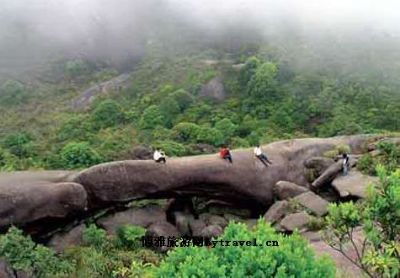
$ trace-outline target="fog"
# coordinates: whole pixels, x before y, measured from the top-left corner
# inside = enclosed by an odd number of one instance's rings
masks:
[[[282,49],[282,55],[286,55],[295,63],[306,66],[311,58],[304,53],[313,53],[314,62],[321,66],[355,65],[361,68],[376,66],[377,60],[387,68],[400,66],[394,61],[400,57],[400,3],[393,0],[338,0],[334,1],[312,0],[284,0],[280,1],[264,0],[141,0],[70,0],[66,1],[52,0],[0,0],[0,70],[25,69],[43,64],[53,59],[64,57],[102,60],[115,65],[140,59],[147,49],[150,42],[159,41],[167,49],[170,43],[184,47],[190,40],[208,46],[228,42],[228,49],[239,47],[243,44],[261,40]]]

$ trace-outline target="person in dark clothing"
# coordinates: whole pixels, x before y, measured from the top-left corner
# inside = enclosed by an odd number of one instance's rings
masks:
[[[258,145],[257,145],[254,150],[254,153],[257,158],[266,166],[268,167],[269,165],[267,164],[272,164],[272,163],[263,152],[260,146]]]
[[[221,149],[219,153],[221,158],[227,160],[231,163],[233,163],[231,154],[229,148],[225,147],[221,148]]]
[[[343,163],[342,161],[343,165],[342,163],[343,174],[344,176],[347,175],[350,164],[349,161],[349,155],[348,157],[347,153],[343,153],[342,155]]]

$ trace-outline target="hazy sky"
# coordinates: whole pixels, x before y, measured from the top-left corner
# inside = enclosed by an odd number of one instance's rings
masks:
[[[114,58],[129,56],[133,53],[140,53],[145,42],[154,31],[161,33],[166,26],[165,22],[170,22],[207,33],[232,32],[239,26],[246,26],[260,32],[267,37],[272,34],[278,34],[288,26],[295,29],[301,37],[313,43],[312,39],[317,39],[326,32],[337,36],[339,44],[352,44],[346,40],[359,39],[370,44],[380,36],[398,37],[400,29],[400,2],[393,0],[337,0],[333,1],[313,0],[157,0],[0,0],[0,67],[15,64],[24,65],[25,60],[34,63],[56,52],[67,53],[74,55]]]

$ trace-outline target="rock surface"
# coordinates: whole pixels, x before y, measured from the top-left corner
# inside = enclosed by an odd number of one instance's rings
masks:
[[[285,200],[283,201],[279,201],[273,204],[265,214],[264,217],[264,219],[272,224],[273,224],[279,221],[287,212],[289,207],[289,203]]]
[[[224,86],[223,81],[221,77],[216,77],[212,79],[209,82],[201,88],[199,95],[201,97],[211,98],[212,99],[219,102],[224,100],[226,95],[226,92]]]
[[[283,200],[289,199],[308,191],[308,189],[306,188],[290,182],[284,181],[279,181],[275,186],[275,188],[274,192],[276,195],[278,199]]]
[[[307,159],[304,163],[305,167],[308,168],[315,169],[317,172],[319,176],[333,164],[336,162],[333,159],[324,157],[313,157],[309,159]]]
[[[82,237],[84,229],[85,231],[86,226],[83,224],[80,225],[75,227],[69,231],[65,233],[59,234],[54,235],[51,239],[48,244],[48,246],[54,249],[57,253],[62,253],[67,247],[80,245],[84,242]]]
[[[142,208],[132,208],[128,210],[120,212],[114,214],[98,220],[97,223],[100,227],[104,228],[110,234],[115,234],[116,230],[121,226],[127,224],[140,226],[146,228],[152,224],[157,222],[161,222],[166,221],[166,215],[164,211],[160,207],[156,206],[149,206]]]
[[[353,171],[349,171],[347,176],[340,175],[333,180],[332,185],[339,193],[341,197],[356,196],[354,197],[365,198],[366,196],[366,190],[369,184],[375,184],[380,180],[376,177],[368,176],[363,174],[355,170],[351,170]]]
[[[335,146],[344,144],[349,145],[355,150],[360,147],[371,136],[346,136],[324,139],[318,139],[314,138],[289,140],[272,143],[263,147],[273,164],[268,169],[261,167],[254,158],[253,149],[232,150],[233,163],[231,164],[219,158],[217,154],[192,157],[172,158],[165,164],[158,164],[151,161],[123,161],[107,163],[95,166],[83,171],[76,177],[75,181],[83,185],[88,192],[91,207],[104,206],[114,203],[123,202],[141,198],[150,198],[155,195],[160,197],[171,198],[178,196],[202,196],[227,200],[233,203],[242,202],[248,204],[261,204],[265,206],[272,203],[274,198],[273,187],[280,179],[300,184],[307,184],[307,179],[304,173],[303,161],[319,155]]]
[[[16,278],[14,272],[7,262],[0,258],[0,278]]]
[[[169,237],[173,237],[178,238],[180,235],[176,227],[169,223],[165,221],[163,222],[159,222],[152,224],[147,228],[146,232],[146,236],[148,237],[152,237],[154,242],[157,238],[164,237],[166,243]],[[168,250],[168,246],[153,246],[155,249],[164,252]]]
[[[297,196],[293,199],[296,201],[306,208],[310,210],[314,214],[320,217],[326,214],[327,213],[327,209],[329,202],[328,202],[319,196],[314,193],[310,191]]]
[[[31,182],[25,181],[20,182],[10,183],[0,182],[0,227],[15,224],[23,224],[46,218],[62,218],[80,212],[84,212],[87,204],[87,195],[85,189],[79,184],[71,182],[54,183],[46,181],[35,181]]]
[[[295,229],[299,229],[299,230],[303,228],[308,224],[311,219],[310,215],[304,212],[300,212],[296,213],[290,214],[284,217],[280,223],[280,225],[284,230],[289,231],[294,231]]]
[[[216,225],[210,225],[206,227],[201,231],[200,237],[210,238],[217,237],[223,233],[223,229],[220,226]]]

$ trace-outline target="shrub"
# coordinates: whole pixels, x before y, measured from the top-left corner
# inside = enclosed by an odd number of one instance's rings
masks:
[[[376,175],[376,173],[375,168],[376,170],[376,164],[373,158],[370,154],[363,154],[357,162],[357,169],[362,172],[369,175]]]
[[[2,106],[15,105],[21,104],[28,96],[26,93],[26,89],[24,85],[21,83],[17,81],[13,80],[8,80],[0,86],[0,103]]]
[[[235,223],[231,222],[222,235],[217,240],[227,240],[231,241],[231,245],[227,247],[217,243],[215,248],[188,247],[182,248],[177,248],[170,252],[165,259],[155,271],[155,277],[271,277],[335,277],[335,269],[331,261],[326,257],[316,257],[313,252],[308,246],[307,242],[296,233],[291,236],[285,236],[275,233],[277,232],[260,218],[255,229],[249,230],[245,224]],[[235,246],[233,241],[242,240],[248,240],[252,241],[255,237],[258,245],[267,241],[277,241],[279,246],[270,247],[262,246]]]
[[[227,118],[225,118],[221,120],[217,122],[216,121],[215,127],[223,136],[224,140],[228,140],[232,137],[235,132],[237,128],[238,127],[234,124],[233,124],[231,120]]]
[[[10,153],[18,157],[19,158],[25,158],[30,156],[34,154],[34,146],[32,143],[32,138],[29,134],[22,132],[17,132],[19,133],[14,133],[10,134],[5,138],[3,142],[3,146],[8,149]]]
[[[141,246],[141,239],[145,234],[145,229],[139,226],[138,226],[129,225],[119,226],[116,232],[116,244],[118,247],[122,247],[128,249],[135,249]]]
[[[159,107],[155,105],[151,105],[144,110],[142,116],[140,120],[139,125],[142,129],[151,129],[159,125],[163,125],[164,124],[164,120],[163,115],[160,111]]]
[[[115,126],[122,123],[124,119],[124,114],[120,105],[116,102],[112,100],[106,100],[99,103],[95,108],[92,113],[91,118],[96,128],[105,128]]]
[[[380,178],[380,182],[374,186],[369,186],[367,197],[363,203],[355,204],[351,202],[338,205],[332,203],[328,208],[329,213],[326,219],[327,223],[327,228],[325,232],[325,238],[328,244],[334,249],[340,252],[352,262],[365,272],[370,277],[397,277],[400,273],[400,250],[399,246],[400,224],[400,169],[390,174],[381,166],[378,166],[376,170]],[[355,244],[354,233],[357,226],[362,226],[365,235],[365,239],[361,247]],[[351,245],[357,254],[357,258],[352,258],[347,253],[347,245]]]
[[[87,167],[100,163],[101,158],[97,152],[91,148],[87,142],[83,142],[77,143],[72,142],[63,147],[60,153],[61,159],[64,167],[68,169],[80,168]]]
[[[219,130],[205,126],[204,126],[200,128],[196,138],[198,143],[202,143],[209,144],[214,146],[218,146],[224,143],[224,138],[222,134]]]
[[[97,227],[95,224],[91,224],[83,231],[83,235],[82,235],[84,243],[89,246],[92,246],[98,249],[102,249],[105,245],[107,241],[106,231]]]
[[[159,148],[163,150],[164,150],[165,154],[169,156],[182,156],[186,154],[187,154],[187,148],[183,145],[179,143],[177,143],[173,141],[165,140],[167,141],[157,141],[153,144],[155,148]]]
[[[197,137],[200,130],[200,127],[196,124],[188,122],[181,122],[173,127],[172,132],[172,137],[176,140],[180,142],[189,142],[193,143],[196,142]]]
[[[37,244],[35,244],[29,236],[24,236],[22,231],[12,226],[5,235],[0,236],[0,257],[4,257],[9,264],[16,270],[21,270],[26,272],[34,277],[56,277],[67,274],[73,271],[73,265],[62,259],[58,258],[52,250],[44,246]]]

